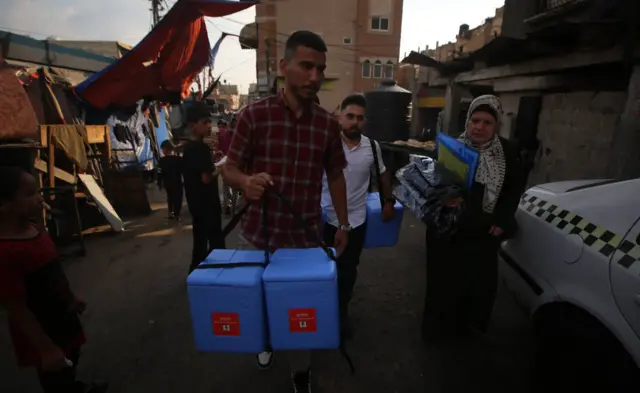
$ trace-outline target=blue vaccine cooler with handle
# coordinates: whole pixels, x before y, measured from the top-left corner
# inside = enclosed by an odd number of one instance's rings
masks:
[[[397,244],[402,224],[404,208],[399,202],[394,201],[394,206],[395,214],[392,220],[385,222],[382,219],[382,213],[385,202],[383,197],[384,193],[380,168],[380,161],[382,158],[378,156],[378,143],[374,140],[370,138],[374,160],[374,169],[376,176],[376,180],[378,187],[378,192],[371,192],[371,186],[366,201],[366,231],[364,244],[364,248],[368,249],[384,247],[391,247]]]

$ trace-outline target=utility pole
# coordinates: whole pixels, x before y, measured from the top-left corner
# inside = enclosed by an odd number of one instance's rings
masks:
[[[410,134],[418,139],[421,135],[420,116],[418,104],[419,83],[420,66],[412,65],[412,78],[411,82],[412,84],[411,88],[412,92],[411,117]],[[420,47],[418,47],[418,53],[421,53]]]
[[[150,0],[151,4],[151,8],[153,24],[154,28],[156,26],[160,19],[160,12],[162,8],[161,1],[162,0]]]
[[[269,38],[265,38],[265,42],[266,70],[266,75],[268,92],[267,96],[270,95],[270,91],[272,87],[271,84],[271,79],[270,60],[271,62],[270,53],[270,42]]]

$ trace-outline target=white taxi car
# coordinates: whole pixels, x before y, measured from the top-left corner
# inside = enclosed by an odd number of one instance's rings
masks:
[[[640,179],[624,181],[601,180],[560,182],[541,185],[529,189],[522,197],[516,216],[519,227],[517,236],[503,243],[500,252],[502,282],[515,298],[530,314],[539,352],[541,363],[546,365],[544,370],[560,374],[573,373],[582,380],[606,379],[612,391],[626,391],[637,379],[640,371]]]

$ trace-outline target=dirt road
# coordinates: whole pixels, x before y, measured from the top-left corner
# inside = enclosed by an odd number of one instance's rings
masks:
[[[256,370],[253,356],[197,353],[193,345],[185,282],[190,257],[191,235],[188,218],[181,226],[168,223],[160,194],[153,193],[155,214],[127,223],[127,231],[120,235],[94,235],[87,238],[88,257],[68,262],[67,270],[75,290],[90,303],[84,320],[89,340],[81,360],[80,373],[82,377],[109,380],[112,393],[246,393],[250,392],[281,393],[289,392],[287,362],[276,356],[275,368],[265,372]],[[315,353],[313,359],[317,391],[325,393],[364,393],[463,392],[489,390],[496,392],[527,391],[532,352],[527,320],[503,291],[498,296],[489,341],[472,346],[463,343],[423,348],[419,333],[424,287],[424,227],[407,213],[399,245],[394,248],[364,252],[353,308],[355,338],[348,346],[358,372],[350,377],[347,365],[336,351]],[[23,393],[40,392],[32,372],[16,369],[4,318],[0,313],[0,393]]]

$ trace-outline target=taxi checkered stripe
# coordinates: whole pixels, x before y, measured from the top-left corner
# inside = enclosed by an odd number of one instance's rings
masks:
[[[586,245],[608,258],[610,258],[614,252],[622,253],[622,257],[617,261],[622,267],[630,269],[640,270],[640,246],[634,242],[629,240],[623,240],[623,237],[593,223],[578,215],[539,198],[525,193],[520,200],[520,204],[521,208],[568,234],[578,234],[583,240]]]

